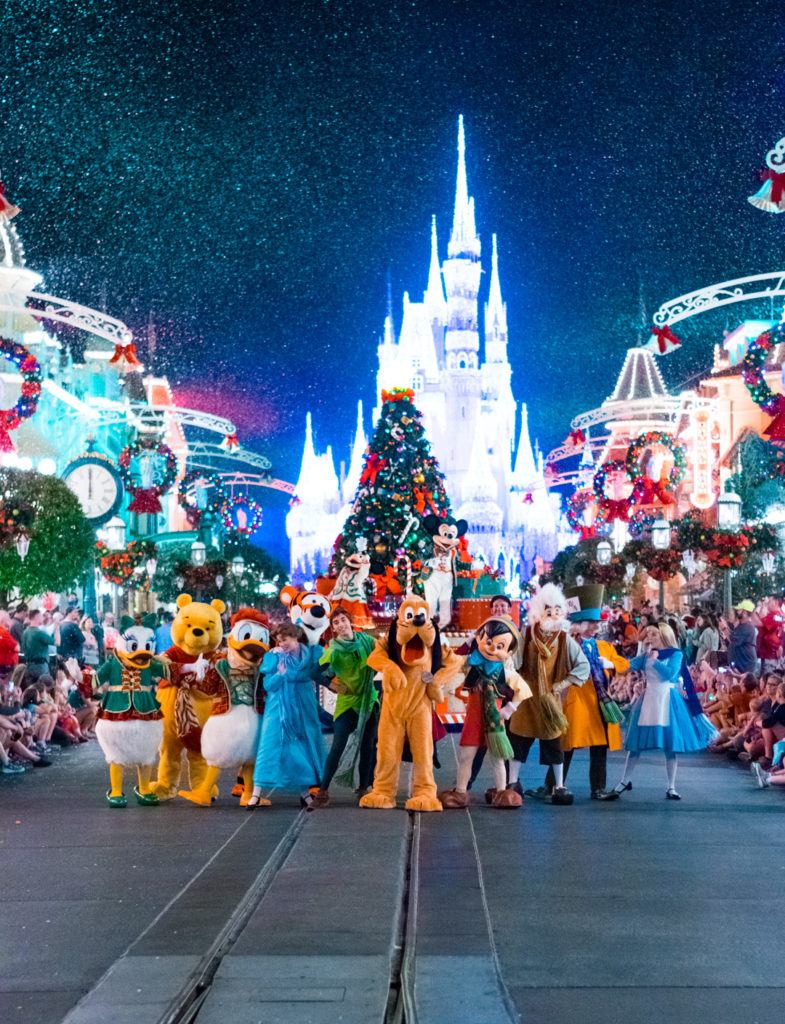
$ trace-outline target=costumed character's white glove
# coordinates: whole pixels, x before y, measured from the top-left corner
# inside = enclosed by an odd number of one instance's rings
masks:
[[[552,687],[552,693],[558,696],[562,697],[568,688],[573,685],[572,681],[568,679]]]
[[[194,675],[197,682],[203,681],[210,664],[201,652],[195,662],[184,664],[180,666],[180,670],[181,674],[185,674]]]
[[[600,662],[603,668],[610,670],[614,669],[614,664],[611,660],[601,656],[600,658]]]
[[[499,712],[500,718],[503,720],[507,720],[512,717],[512,716],[517,709],[520,702],[514,701],[516,702],[509,702],[502,707]]]

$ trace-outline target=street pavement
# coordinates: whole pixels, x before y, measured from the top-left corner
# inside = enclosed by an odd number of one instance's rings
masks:
[[[407,1020],[430,1024],[565,1020],[581,1024],[625,1022],[770,1024],[785,1004],[781,955],[784,792],[756,789],[748,772],[708,754],[684,759],[677,782],[682,801],[666,801],[662,757],[644,757],[633,778],[633,790],[612,804],[589,801],[587,757],[578,753],[569,775],[575,806],[553,807],[528,801],[521,811],[496,811],[481,800],[487,779],[480,777],[471,810],[419,815],[356,810],[350,793],[336,789],[333,809],[301,813],[296,794],[273,794],[274,807],[246,814],[229,795],[229,772],[219,802],[207,810],[179,801],[157,808],[108,809],[103,800],[107,773],[96,744],[62,752],[52,768],[0,778],[0,1020],[9,1024],[90,1024],[106,1021],[151,1024],[176,1003],[182,988],[203,969],[205,954],[225,940],[197,1024],[308,1024],[380,1022],[394,999],[399,962],[403,942],[402,987],[408,994]],[[454,780],[454,736],[441,743],[440,786]],[[259,893],[228,940],[224,926],[248,894]],[[621,755],[611,755],[608,777],[614,782],[621,773]],[[543,770],[526,765],[524,784],[538,784]]]

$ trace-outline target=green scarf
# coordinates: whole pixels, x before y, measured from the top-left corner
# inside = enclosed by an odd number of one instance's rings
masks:
[[[513,751],[510,743],[496,703],[499,694],[496,687],[496,676],[505,672],[502,664],[489,662],[480,655],[478,651],[473,651],[467,660],[477,674],[480,690],[484,734],[488,753],[492,756],[505,760],[513,758]]]

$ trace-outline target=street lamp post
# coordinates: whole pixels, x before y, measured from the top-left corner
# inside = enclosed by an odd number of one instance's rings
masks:
[[[245,566],[245,562],[241,554],[236,554],[231,561],[231,570],[234,581],[234,594],[235,604],[238,608],[240,603],[239,592],[239,588],[244,572]]]
[[[666,519],[662,518],[652,524],[652,544],[655,549],[660,550],[665,550],[669,549],[671,542],[671,525]],[[659,579],[659,603],[660,615],[663,615],[665,611],[664,592],[664,579]]]
[[[742,500],[739,495],[731,491],[726,491],[717,500],[718,518],[718,525],[720,529],[731,530],[737,530],[741,522]],[[723,590],[723,611],[726,616],[730,614],[732,599],[731,569],[727,567],[724,571]]]

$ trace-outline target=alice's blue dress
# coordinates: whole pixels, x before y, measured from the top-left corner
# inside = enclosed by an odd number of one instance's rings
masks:
[[[673,754],[703,750],[719,733],[703,713],[693,714],[679,691],[678,684],[681,676],[683,655],[679,650],[669,648],[631,659],[629,668],[645,674],[646,691],[633,703],[625,741],[625,749],[635,753],[646,750],[660,750]]]
[[[323,646],[300,644],[298,652],[291,655],[269,651],[261,663],[264,686],[267,695],[255,764],[253,780],[255,786],[297,790],[319,784],[323,772],[325,753],[318,713],[318,705],[313,679],[319,675],[318,663],[323,651]],[[278,671],[281,663],[286,671]]]

